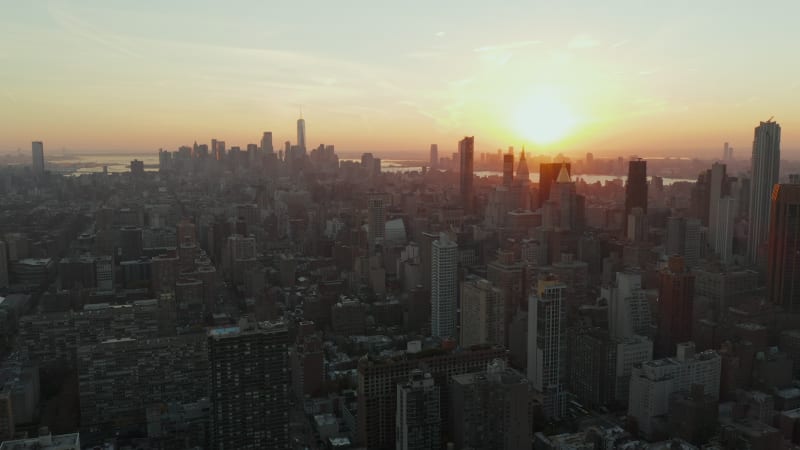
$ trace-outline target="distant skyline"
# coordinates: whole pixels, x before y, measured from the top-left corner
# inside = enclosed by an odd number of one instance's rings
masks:
[[[438,144],[440,157],[455,153],[462,137],[475,135],[475,153],[525,146],[531,154],[613,155],[721,157],[724,141],[732,144],[736,160],[749,159],[755,126],[773,116],[782,127],[782,158],[800,160],[800,62],[794,57],[800,37],[794,22],[800,13],[800,2],[778,1],[769,4],[679,1],[654,3],[634,1],[549,3],[507,2],[500,5],[474,1],[409,2],[391,7],[377,2],[237,2],[235,6],[213,2],[177,1],[131,4],[93,0],[76,3],[57,1],[4,3],[0,24],[5,32],[0,47],[0,154],[30,150],[32,141],[43,141],[45,151],[144,153],[218,138],[229,146],[260,142],[263,131],[272,131],[275,149],[288,139],[295,143],[301,106],[310,150],[325,142],[349,153],[366,151],[425,158],[432,143]]]

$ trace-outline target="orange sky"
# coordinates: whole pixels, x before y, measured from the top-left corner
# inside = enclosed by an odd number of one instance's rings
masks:
[[[0,41],[0,153],[30,148],[30,141],[42,139],[49,150],[146,152],[218,138],[233,146],[259,142],[262,131],[273,131],[276,145],[295,138],[295,122],[302,104],[309,145],[334,144],[341,151],[408,152],[424,154],[432,142],[445,154],[456,149],[458,138],[474,134],[478,152],[524,145],[533,153],[674,155],[718,157],[724,141],[731,142],[739,159],[749,155],[754,126],[773,115],[782,126],[784,157],[797,158],[800,144],[800,61],[793,57],[800,35],[793,20],[800,15],[800,2],[787,1],[741,6],[714,0],[703,2],[677,1],[662,5],[626,0],[600,5],[588,1],[544,7],[528,1],[489,6],[486,2],[411,2],[393,11],[382,5],[357,1],[278,4],[247,1],[231,6],[179,1],[147,7],[101,2],[23,2],[5,10],[0,22],[7,37]]]

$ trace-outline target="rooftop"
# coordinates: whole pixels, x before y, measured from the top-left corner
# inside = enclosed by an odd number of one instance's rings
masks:
[[[80,444],[79,433],[66,434],[60,435],[52,435],[48,433],[45,435],[34,438],[5,441],[0,444],[0,450],[66,450],[80,450]]]

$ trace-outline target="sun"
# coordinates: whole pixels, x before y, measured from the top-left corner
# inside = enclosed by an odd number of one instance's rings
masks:
[[[568,137],[578,127],[579,119],[562,95],[552,88],[541,88],[521,98],[512,114],[513,129],[522,137],[536,144],[543,145],[556,143]]]

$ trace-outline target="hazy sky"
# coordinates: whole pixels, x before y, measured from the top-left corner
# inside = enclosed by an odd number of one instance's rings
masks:
[[[748,158],[755,125],[773,115],[782,126],[784,155],[800,158],[800,103],[800,1],[561,1],[276,1],[36,1],[0,0],[0,151],[29,150],[31,140],[44,140],[46,149],[148,151],[218,138],[232,146],[258,142],[263,131],[272,130],[277,146],[287,139],[295,141],[295,122],[302,104],[310,147],[326,142],[346,151],[426,151],[430,143],[439,143],[440,155],[455,151],[459,137],[474,134],[478,151],[525,145],[534,153],[548,152],[659,155],[721,155],[723,141],[731,141],[739,158]]]

